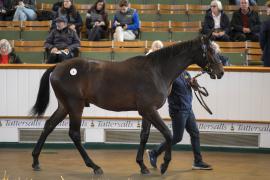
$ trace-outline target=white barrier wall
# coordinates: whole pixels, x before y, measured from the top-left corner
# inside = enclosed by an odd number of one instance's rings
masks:
[[[207,88],[210,94],[205,100],[214,113],[213,115],[209,115],[200,105],[194,95],[194,111],[198,119],[213,119],[236,120],[249,120],[270,121],[270,113],[269,109],[270,105],[270,73],[256,72],[226,72],[223,78],[219,80],[213,80],[208,77],[208,75],[204,75],[198,78],[199,83]],[[0,116],[27,116],[35,101],[39,86],[39,81],[45,69],[0,69]],[[91,107],[84,110],[84,116],[135,117],[139,116],[137,112],[113,112],[104,110],[91,105]],[[47,116],[51,115],[56,108],[57,103],[53,93],[51,93],[51,100],[48,108],[45,114]],[[159,110],[162,117],[169,117],[167,107],[167,103]],[[196,74],[196,71],[191,71],[192,76]]]

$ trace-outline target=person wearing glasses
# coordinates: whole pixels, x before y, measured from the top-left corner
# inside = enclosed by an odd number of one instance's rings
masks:
[[[222,3],[218,0],[212,0],[210,6],[211,8],[208,10],[207,11],[205,15],[203,27],[202,32],[203,34],[207,34],[211,32],[212,32],[211,40],[218,41],[230,41],[229,33],[230,29],[230,22],[228,17],[223,10]]]
[[[8,40],[4,39],[0,40],[0,64],[21,64],[23,63],[19,57],[19,56],[16,55],[11,46],[11,45]]]

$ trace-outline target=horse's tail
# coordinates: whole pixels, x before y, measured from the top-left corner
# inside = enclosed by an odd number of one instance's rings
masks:
[[[53,66],[46,70],[42,77],[40,81],[40,84],[38,93],[37,98],[35,104],[31,110],[31,115],[34,116],[39,116],[43,115],[47,107],[49,102],[50,92],[50,85],[49,81],[50,73],[54,70],[55,66]]]

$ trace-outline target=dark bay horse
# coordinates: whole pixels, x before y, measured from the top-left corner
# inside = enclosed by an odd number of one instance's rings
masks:
[[[33,158],[33,162],[32,166],[34,170],[39,170],[39,155],[47,137],[60,122],[69,114],[70,124],[69,135],[82,157],[86,165],[94,170],[94,174],[103,174],[102,169],[91,160],[87,154],[81,143],[80,130],[82,113],[86,104],[93,104],[104,109],[115,111],[138,111],[142,118],[142,129],[140,137],[140,144],[137,155],[136,160],[140,167],[142,175],[150,173],[143,161],[143,157],[145,146],[149,136],[151,124],[163,134],[167,144],[164,159],[164,163],[161,164],[160,170],[162,174],[167,170],[171,157],[171,146],[172,136],[170,131],[161,118],[157,110],[164,104],[169,93],[172,82],[191,64],[196,64],[209,74],[212,79],[222,77],[224,73],[223,67],[220,61],[216,56],[216,52],[211,41],[206,36],[202,36],[190,41],[178,43],[174,45],[161,49],[146,56],[137,56],[122,62],[110,62],[87,60],[80,58],[76,58],[56,65],[48,69],[41,78],[39,90],[36,102],[32,110],[33,115],[41,116],[45,111],[49,102],[49,83],[50,81],[58,101],[58,108],[46,122],[42,133],[32,153]]]

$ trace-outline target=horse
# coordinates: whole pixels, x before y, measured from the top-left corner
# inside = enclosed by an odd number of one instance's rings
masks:
[[[32,115],[38,117],[43,115],[49,102],[50,82],[58,102],[58,107],[52,115],[46,122],[43,130],[32,152],[33,162],[32,166],[34,170],[40,170],[39,161],[39,155],[47,137],[60,122],[68,115],[70,120],[69,125],[69,135],[83,159],[87,167],[92,168],[95,174],[103,174],[102,168],[93,162],[86,152],[81,143],[80,129],[83,110],[86,105],[93,104],[103,109],[115,111],[137,111],[142,117],[142,128],[140,136],[140,143],[137,154],[136,161],[140,167],[141,174],[149,174],[150,172],[144,163],[143,158],[146,144],[149,136],[151,123],[163,135],[166,141],[166,148],[163,162],[160,167],[161,174],[165,173],[171,159],[171,148],[172,136],[170,130],[163,121],[157,110],[163,106],[169,94],[172,83],[189,65],[196,64],[209,74],[212,79],[220,78],[224,75],[224,70],[215,50],[213,45],[208,36],[201,36],[192,40],[175,44],[161,49],[144,56],[136,56],[121,62],[106,62],[102,61],[85,59],[78,57],[71,60],[65,61],[47,69],[42,76],[36,101],[32,109]]]

